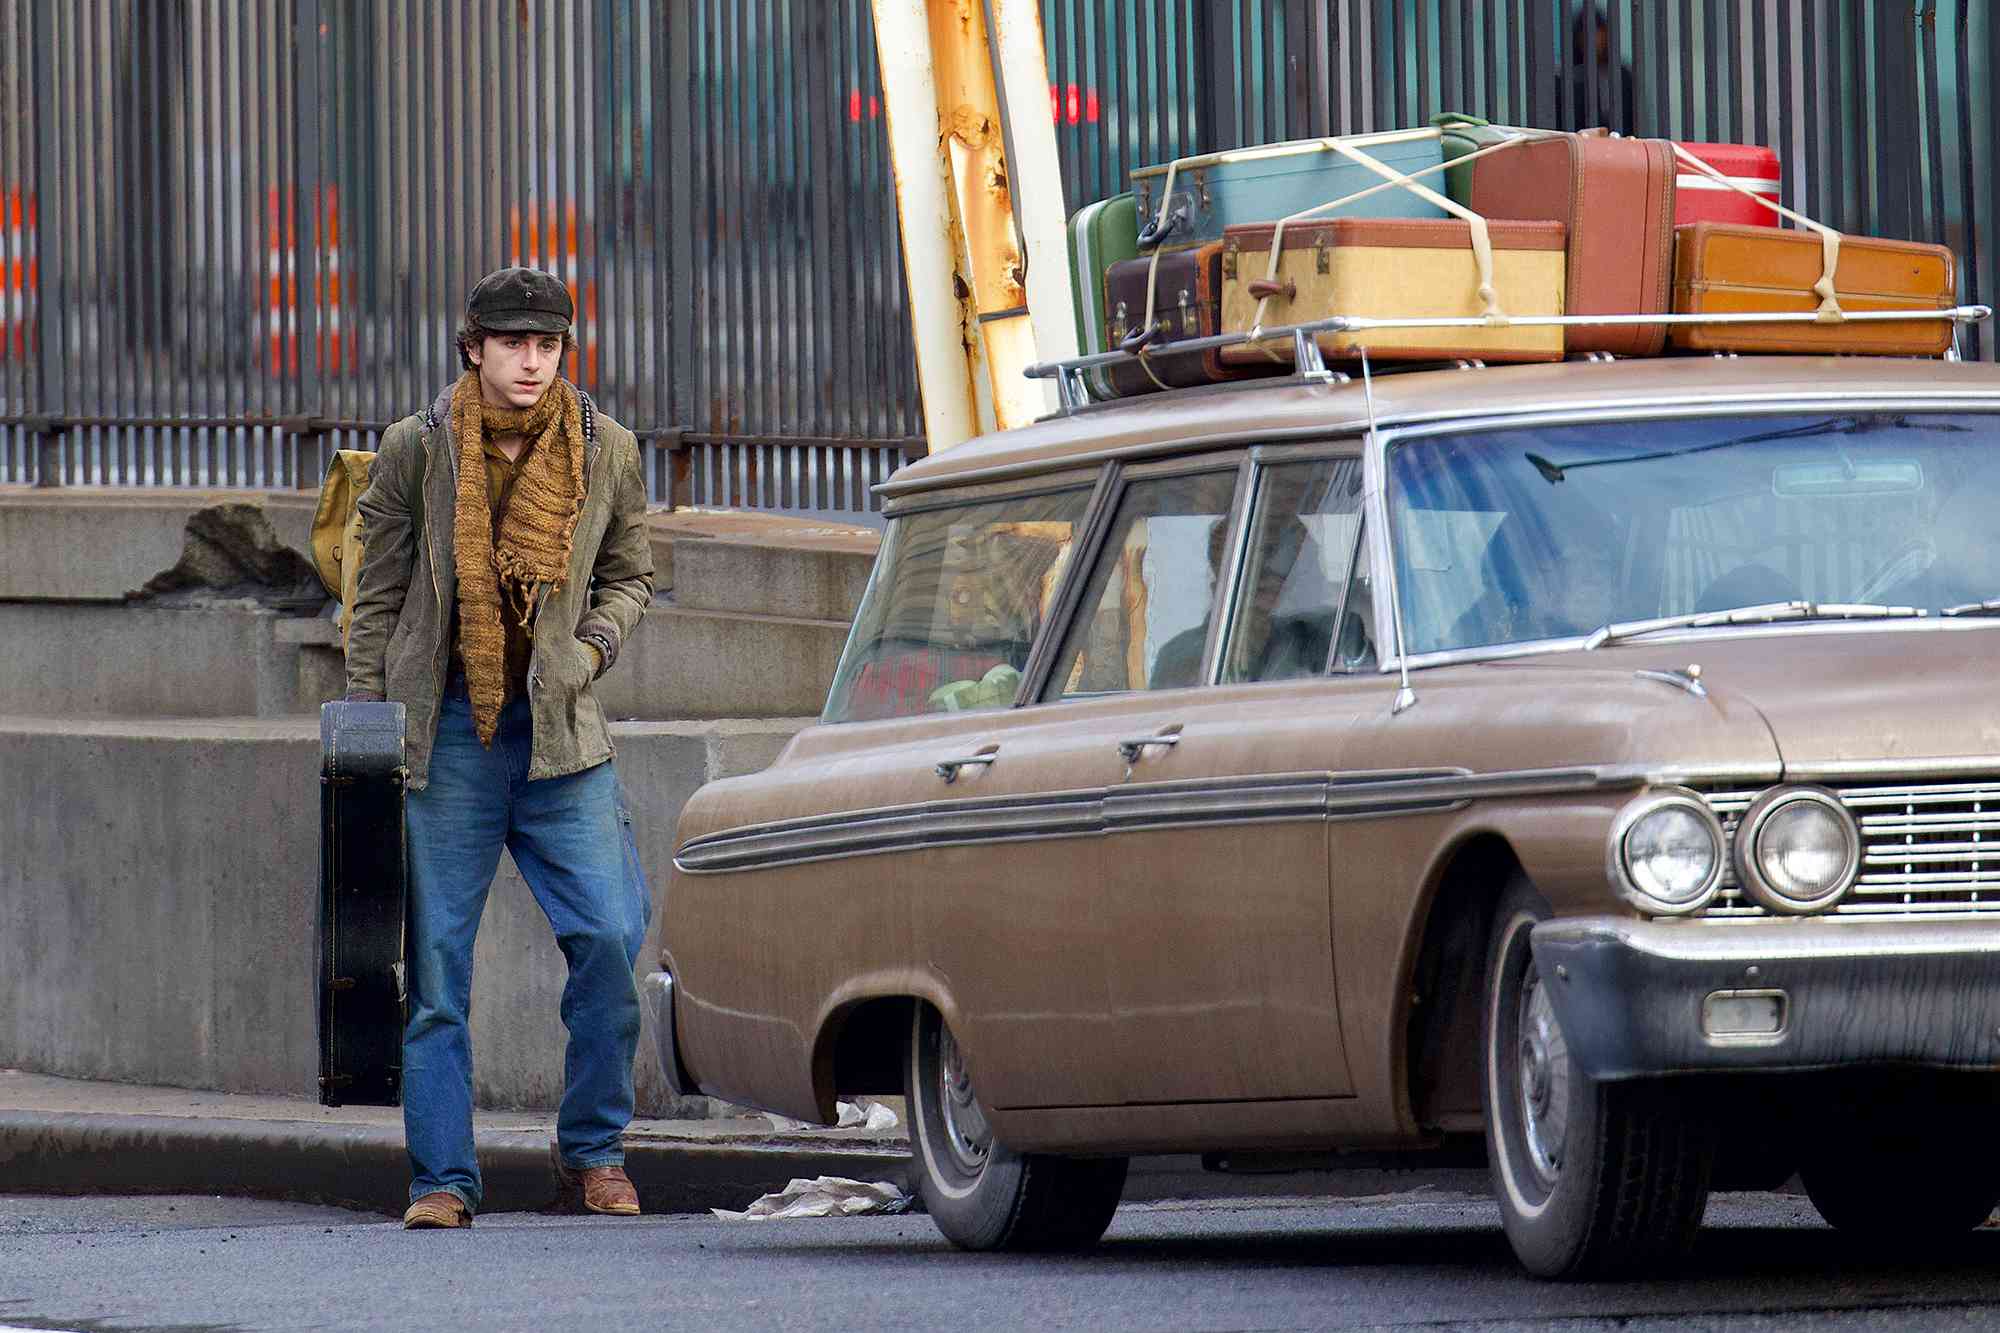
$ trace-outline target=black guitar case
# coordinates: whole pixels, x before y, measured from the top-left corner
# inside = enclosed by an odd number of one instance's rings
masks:
[[[321,709],[322,817],[317,1005],[320,1058],[319,1092],[322,1105],[399,1105],[404,1018],[404,944],[407,885],[405,801],[405,709],[401,703],[328,702]]]

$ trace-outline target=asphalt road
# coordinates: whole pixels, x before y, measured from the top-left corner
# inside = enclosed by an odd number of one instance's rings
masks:
[[[468,1232],[408,1233],[378,1217],[315,1207],[212,1198],[58,1199],[0,1195],[0,1329],[136,1330],[339,1329],[831,1329],[1343,1329],[1376,1327],[1466,1330],[1973,1329],[2000,1322],[2000,1230],[1976,1233],[1942,1251],[1894,1256],[1860,1250],[1821,1226],[1803,1198],[1779,1195],[1718,1196],[1692,1270],[1673,1280],[1617,1285],[1548,1285],[1516,1270],[1486,1199],[1423,1190],[1356,1200],[1233,1200],[1127,1205],[1099,1252],[1079,1258],[964,1255],[948,1248],[921,1215],[756,1224],[661,1216],[633,1220],[489,1214]]]

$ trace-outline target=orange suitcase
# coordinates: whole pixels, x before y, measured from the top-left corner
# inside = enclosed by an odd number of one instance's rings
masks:
[[[1822,238],[1809,231],[1705,222],[1677,227],[1673,310],[1681,315],[1750,312],[1813,312],[1822,301],[1815,287],[1825,271]],[[1674,324],[1670,330],[1671,345],[1684,350],[1767,353],[1837,353],[1940,357],[1952,346],[1953,322],[1940,319],[1841,323]],[[1842,235],[1834,277],[1836,300],[1844,311],[1951,309],[1957,289],[1953,252],[1941,245]]]

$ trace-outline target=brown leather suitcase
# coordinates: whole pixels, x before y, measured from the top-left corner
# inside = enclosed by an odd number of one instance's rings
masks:
[[[1703,314],[1762,311],[1813,312],[1822,301],[1815,287],[1825,272],[1822,238],[1809,231],[1703,222],[1677,228],[1674,303],[1676,313]],[[1842,323],[1678,324],[1671,337],[1675,347],[1695,351],[1943,356],[1952,344],[1953,326],[1949,319]],[[1955,258],[1950,248],[1929,244],[1843,234],[1834,275],[1835,298],[1845,311],[1950,309],[1956,294]]]
[[[1537,219],[1563,222],[1568,234],[1566,311],[1571,315],[1664,313],[1670,309],[1676,169],[1672,146],[1663,140],[1633,139],[1586,133],[1529,140],[1471,162],[1470,208],[1490,219]],[[1630,356],[1658,355],[1666,343],[1664,325],[1572,325],[1567,332],[1570,352],[1598,351]]]
[[[1108,347],[1117,349],[1143,326],[1148,308],[1148,288],[1151,284],[1154,336],[1146,342],[1145,365],[1112,365],[1104,371],[1113,389],[1122,396],[1281,372],[1289,366],[1225,366],[1214,350],[1174,353],[1163,350],[1174,342],[1219,333],[1221,242],[1159,253],[1157,272],[1151,255],[1112,264],[1105,275],[1105,323]]]
[[[1469,222],[1456,219],[1350,219],[1292,222],[1284,228],[1277,277],[1269,277],[1274,224],[1251,224],[1227,228],[1222,270],[1222,326],[1225,332],[1246,332],[1261,318],[1264,329],[1341,315],[1381,318],[1477,317],[1484,314]],[[1546,361],[1563,359],[1566,335],[1563,326],[1510,324],[1481,327],[1388,328],[1317,335],[1323,356],[1352,359],[1365,347],[1371,359],[1428,361],[1473,358],[1495,361]],[[1541,221],[1488,221],[1498,311],[1509,316],[1547,316],[1564,314],[1564,230],[1560,223]],[[1222,360],[1234,364],[1291,366],[1294,351],[1289,341],[1223,347]]]

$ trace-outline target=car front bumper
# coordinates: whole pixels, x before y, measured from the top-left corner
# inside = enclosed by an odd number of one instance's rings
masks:
[[[675,983],[671,973],[657,970],[647,975],[640,983],[640,995],[653,1021],[653,1036],[662,1074],[671,1092],[678,1097],[698,1095],[700,1090],[693,1082],[679,1056],[674,1015]]]
[[[1751,922],[1655,921],[1592,916],[1544,922],[1532,931],[1533,953],[1574,1062],[1593,1079],[1615,1080],[1694,1072],[1811,1070],[1888,1063],[1971,1070],[2000,1070],[2000,921],[1905,921],[1775,920]]]

